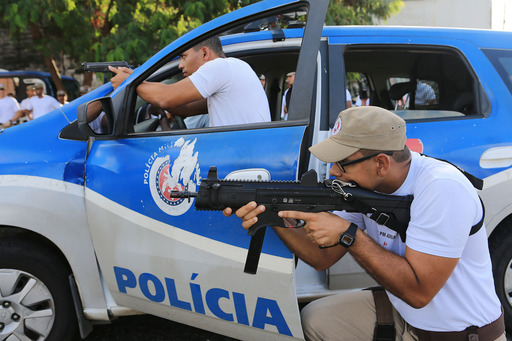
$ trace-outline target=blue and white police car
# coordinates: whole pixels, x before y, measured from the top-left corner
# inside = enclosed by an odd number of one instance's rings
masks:
[[[243,340],[303,340],[298,303],[344,290],[373,286],[373,281],[349,256],[326,271],[318,272],[296,259],[270,228],[266,233],[257,275],[242,272],[250,240],[237,218],[225,218],[221,212],[196,211],[192,202],[169,197],[170,189],[196,190],[211,166],[217,166],[220,178],[296,180],[308,169],[315,169],[321,179],[328,177],[328,165],[312,157],[306,148],[327,137],[339,112],[346,107],[346,85],[354,97],[394,111],[408,121],[408,145],[414,150],[453,162],[486,181],[481,194],[486,206],[486,225],[494,265],[496,288],[507,316],[507,325],[512,328],[512,138],[510,134],[512,98],[512,33],[477,30],[379,27],[323,27],[328,0],[265,0],[211,21],[181,37],[143,63],[116,91],[109,83],[41,118],[0,132],[0,339],[67,340],[78,331],[85,337],[94,323],[143,312]],[[169,131],[157,131],[154,119],[140,119],[136,113],[146,104],[134,91],[141,81],[174,82],[181,78],[177,60],[180,53],[214,33],[220,35],[227,55],[243,59],[267,79],[265,86],[273,122],[235,126],[209,128],[177,126]],[[280,120],[286,73],[297,71],[287,120]],[[86,111],[101,105],[108,124],[101,131],[90,129]]]

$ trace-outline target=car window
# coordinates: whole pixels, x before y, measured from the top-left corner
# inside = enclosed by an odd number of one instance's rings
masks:
[[[265,79],[262,83],[268,102],[272,121],[278,121],[283,120],[282,113],[285,100],[285,91],[290,88],[287,79],[287,74],[294,72],[296,68],[301,40],[299,39],[291,39],[286,48],[280,47],[275,48],[273,41],[261,42],[254,46],[232,44],[223,47],[227,57],[235,57],[247,62],[259,77]],[[179,61],[176,60],[165,66],[165,72],[159,72],[148,79],[152,81],[157,81],[168,84],[178,82],[184,78],[181,72],[178,68]],[[136,113],[133,123],[137,125],[146,120],[158,118],[155,114],[148,113],[147,108],[147,103],[139,96],[137,96],[135,108]],[[184,121],[187,129],[208,128],[208,114],[195,116],[187,117]],[[137,126],[133,129],[135,133],[142,132]],[[162,127],[155,128],[155,132],[162,131]]]
[[[261,84],[265,93],[270,111],[271,121],[280,121],[282,117],[284,95],[288,86],[286,82],[287,74],[296,70],[302,39],[303,30],[307,16],[305,11],[294,11],[281,14],[277,13],[261,19],[228,30],[219,34],[226,56],[238,58],[248,63],[257,76],[265,80]],[[146,110],[148,104],[138,96],[134,100],[134,108],[129,121],[133,128],[127,131],[133,133],[141,133],[156,132],[167,129],[161,125],[153,130],[154,126],[147,123],[141,124],[144,120],[152,120],[157,119],[157,115]],[[151,74],[146,80],[154,82],[173,83],[183,79],[179,67],[179,59],[175,58]],[[208,117],[203,114],[199,117],[185,118],[186,129],[207,128]],[[286,31],[291,32],[288,38],[284,32]],[[141,131],[140,127],[144,127]]]
[[[394,111],[406,120],[457,119],[473,116],[482,116],[487,115],[489,110],[488,101],[481,89],[481,85],[464,57],[456,49],[445,47],[378,46],[366,47],[351,46],[344,52],[347,80],[350,80],[351,74],[364,75],[364,83],[370,94],[370,103]]]
[[[484,49],[482,50],[489,59],[498,72],[503,81],[507,87],[510,93],[512,94],[512,50],[496,49]]]

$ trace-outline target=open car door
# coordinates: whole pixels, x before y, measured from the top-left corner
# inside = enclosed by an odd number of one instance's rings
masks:
[[[84,112],[100,104],[110,127],[102,134],[90,132],[89,149],[85,172],[87,216],[96,253],[107,286],[117,306],[112,308],[113,313],[120,307],[126,307],[240,339],[303,339],[294,281],[295,262],[293,256],[271,229],[267,229],[257,274],[248,274],[243,271],[250,240],[237,217],[226,218],[219,211],[195,211],[193,200],[170,198],[170,190],[197,191],[202,178],[206,178],[210,166],[217,166],[219,178],[266,180],[296,180],[300,169],[305,163],[301,158],[310,142],[304,140],[307,129],[313,119],[311,113],[316,62],[328,0],[286,1],[273,0],[260,2],[218,18],[190,32],[172,43],[134,71],[132,75],[108,97],[92,102],[82,108]],[[245,52],[255,43],[267,44],[272,48],[286,48],[286,36],[298,40],[296,64],[296,78],[289,121],[278,121],[277,114],[273,113],[274,122],[224,127],[162,131],[152,131],[151,122],[138,123],[136,114],[143,105],[135,90],[142,81],[173,81],[179,72],[176,59],[182,52],[214,34],[220,35],[225,48]],[[88,124],[83,114],[78,124]],[[305,18],[308,24],[301,25]]]

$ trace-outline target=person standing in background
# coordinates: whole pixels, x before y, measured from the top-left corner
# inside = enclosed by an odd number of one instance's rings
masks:
[[[58,90],[60,91],[57,91],[57,99],[62,105],[69,104],[66,91],[62,90]]]
[[[290,106],[291,102],[291,95],[294,82],[295,74],[295,72],[291,72],[286,75],[286,78],[287,88],[285,91],[283,95],[282,105],[281,120],[287,120],[288,118],[288,110]]]
[[[0,123],[5,127],[10,126],[10,121],[12,120],[19,108],[18,102],[12,97],[6,95],[6,90],[4,84],[0,84]]]

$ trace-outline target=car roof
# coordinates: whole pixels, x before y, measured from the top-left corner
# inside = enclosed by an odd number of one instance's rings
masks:
[[[0,72],[0,78],[13,77],[32,77],[47,78],[51,78],[51,74],[49,72],[33,71],[26,71],[18,70],[16,71]],[[61,78],[64,79],[74,80],[74,78],[72,77],[61,75]]]
[[[393,26],[327,26],[323,28],[323,37],[344,36],[399,36],[440,38],[449,39],[453,39],[470,41],[480,47],[486,48],[506,48],[510,49],[510,42],[512,38],[512,32],[490,30],[484,29],[451,28],[429,27]]]

